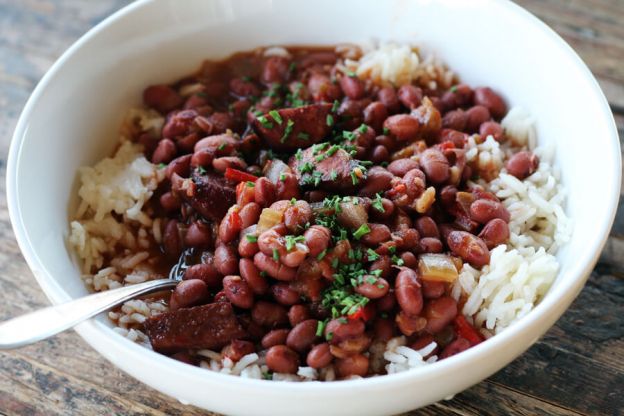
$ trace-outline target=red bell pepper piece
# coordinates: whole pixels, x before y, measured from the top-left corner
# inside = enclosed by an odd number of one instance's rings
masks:
[[[439,146],[440,150],[443,152],[447,150],[454,149],[456,148],[455,144],[451,141],[445,141],[447,142],[440,143]]]
[[[227,167],[224,175],[226,179],[234,181],[244,182],[248,181],[253,182],[257,181],[258,177],[254,175],[241,171],[237,169]]]
[[[353,320],[361,319],[366,322],[372,318],[374,314],[374,309],[373,304],[368,303],[366,306],[358,308],[358,310],[357,311],[353,313],[348,315],[348,319]]]
[[[483,336],[471,325],[468,322],[464,316],[460,314],[455,317],[454,321],[455,329],[458,337],[463,338],[470,342],[471,346],[476,345],[480,343],[484,340]]]

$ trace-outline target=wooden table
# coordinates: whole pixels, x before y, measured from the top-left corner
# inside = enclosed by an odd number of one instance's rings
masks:
[[[541,341],[497,374],[451,399],[409,414],[411,415],[624,415],[624,208],[620,206],[611,237],[587,285],[573,305]],[[9,142],[18,116],[31,91],[52,62],[73,42],[91,27],[130,1],[124,0],[24,0],[20,1],[0,0],[0,196],[0,320],[47,305],[47,300],[35,282],[18,249],[10,224],[4,195],[6,159]],[[192,415],[209,414],[197,408],[186,406],[141,384],[114,367],[95,352],[72,331],[21,350],[0,353],[0,413],[12,415],[99,415],[104,414],[137,415],[149,414]],[[620,136],[624,137],[624,0],[519,0],[521,4],[536,14],[564,37],[589,65],[600,82],[616,115]]]

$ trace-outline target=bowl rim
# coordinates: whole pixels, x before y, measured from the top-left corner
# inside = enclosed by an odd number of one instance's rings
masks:
[[[576,65],[592,88],[592,92],[600,102],[602,118],[599,122],[607,124],[610,131],[610,148],[607,154],[614,169],[613,186],[605,201],[605,215],[597,218],[596,233],[588,243],[587,248],[566,273],[566,277],[556,288],[555,296],[547,296],[526,316],[519,320],[513,327],[462,353],[431,365],[421,367],[416,371],[408,371],[385,376],[343,381],[336,383],[309,382],[305,383],[273,383],[268,381],[231,376],[187,365],[145,348],[116,334],[112,328],[94,319],[82,323],[74,328],[85,341],[117,366],[111,354],[104,351],[106,343],[128,354],[128,358],[171,371],[182,377],[198,377],[220,383],[252,387],[260,391],[268,389],[289,392],[339,393],[358,388],[385,385],[399,386],[412,380],[450,372],[473,360],[483,359],[506,346],[510,346],[520,334],[532,331],[538,335],[530,341],[530,345],[537,341],[538,337],[548,330],[579,293],[598,259],[608,237],[615,215],[620,195],[621,173],[621,156],[617,128],[608,103],[597,81],[587,66],[570,46],[554,31],[530,12],[508,0],[485,0],[485,2],[503,8],[508,12],[519,15],[526,23],[540,29],[546,37],[552,38]],[[28,265],[45,294],[54,305],[71,299],[69,295],[57,284],[40,259],[29,237],[18,202],[17,169],[24,140],[33,108],[50,83],[73,55],[86,43],[119,19],[136,12],[159,0],[139,0],[120,9],[89,30],[67,49],[54,63],[41,79],[30,96],[18,120],[11,142],[8,157],[6,183],[9,215],[18,244]],[[540,322],[550,315],[555,316],[550,325],[540,329]]]

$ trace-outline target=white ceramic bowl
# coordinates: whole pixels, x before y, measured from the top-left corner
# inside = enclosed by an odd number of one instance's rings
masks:
[[[114,150],[121,117],[126,109],[139,103],[142,90],[147,84],[171,81],[195,70],[203,59],[221,57],[235,51],[271,44],[330,44],[378,39],[413,42],[435,52],[470,85],[488,85],[503,93],[510,104],[522,104],[536,117],[539,141],[557,143],[557,158],[569,193],[567,211],[576,223],[572,242],[559,253],[561,272],[547,296],[528,316],[501,334],[457,356],[414,371],[362,380],[328,383],[289,383],[242,379],[191,367],[140,347],[116,334],[104,318],[83,323],[75,329],[91,346],[124,371],[164,393],[201,407],[230,414],[312,415],[321,414],[392,414],[432,403],[486,378],[523,352],[555,322],[580,291],[601,250],[611,226],[619,196],[621,166],[619,145],[615,125],[606,101],[590,71],[566,43],[536,18],[510,2],[489,0],[395,0],[387,1],[340,0],[293,1],[289,0],[166,0],[136,2],[102,22],[73,45],[46,74],[28,101],[16,129],[9,156],[7,184],[10,214],[20,247],[39,284],[54,304],[87,294],[77,268],[67,251],[68,215],[78,166],[94,163]]]

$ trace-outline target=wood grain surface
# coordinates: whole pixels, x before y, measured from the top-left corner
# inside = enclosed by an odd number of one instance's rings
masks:
[[[624,415],[624,208],[620,205],[617,218],[607,245],[587,285],[572,306],[549,332],[528,351],[492,377],[457,395],[454,399],[438,403],[408,414],[413,415]],[[4,181],[7,151],[16,120],[31,91],[49,66],[72,43],[91,27],[129,2],[125,0],[0,0],[0,320],[44,306],[47,300],[35,282],[18,249],[8,217]],[[151,389],[118,370],[96,353],[72,331],[21,350],[0,353],[0,413],[10,415],[210,415],[199,409],[184,405]],[[620,134],[624,137],[624,0],[519,0],[518,2],[550,25],[579,53],[597,77],[613,109]]]

